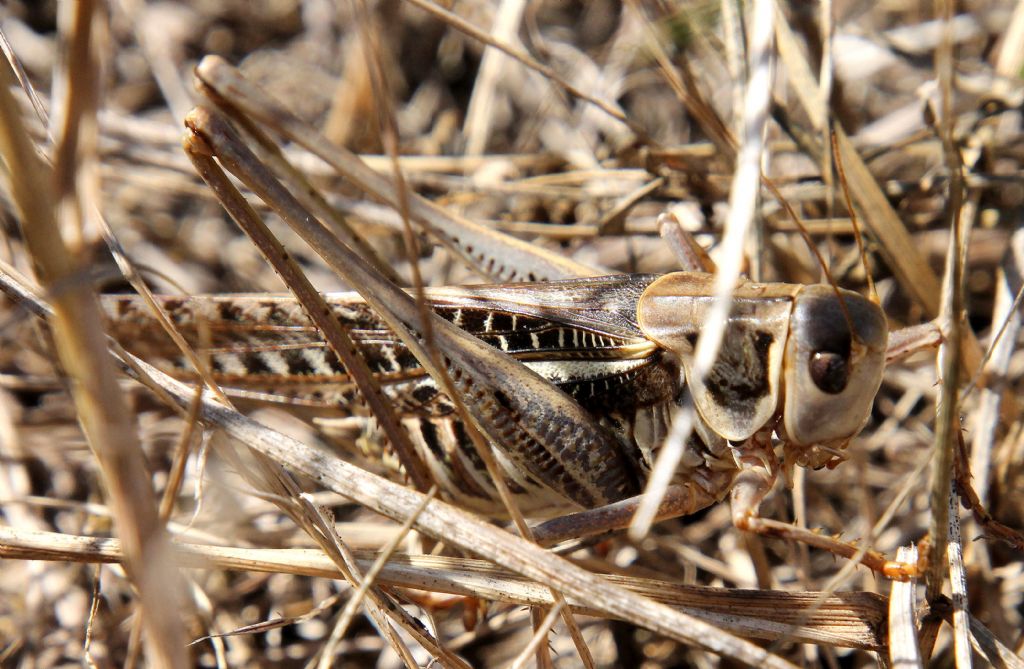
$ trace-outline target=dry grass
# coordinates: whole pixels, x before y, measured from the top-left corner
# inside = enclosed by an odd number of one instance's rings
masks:
[[[453,3],[452,16],[426,2],[225,2],[217,3],[115,3],[91,26],[92,62],[81,20],[59,23],[47,3],[8,3],[0,26],[42,105],[35,111],[23,89],[5,109],[4,146],[39,146],[61,199],[42,195],[24,154],[4,181],[2,275],[35,272],[56,310],[53,349],[26,305],[0,302],[0,667],[48,667],[71,663],[229,666],[400,665],[491,666],[550,661],[556,666],[731,666],[737,662],[855,667],[910,655],[909,612],[917,604],[925,662],[963,664],[967,634],[983,649],[975,662],[1022,666],[1024,556],[963,512],[962,545],[965,588],[942,586],[947,565],[933,560],[924,589],[889,592],[891,584],[818,550],[743,536],[733,528],[727,504],[656,526],[638,543],[621,536],[568,553],[573,565],[490,525],[338,460],[309,425],[283,412],[261,411],[257,424],[144,367],[106,386],[102,334],[88,327],[88,286],[112,292],[138,283],[111,249],[119,247],[153,290],[166,293],[278,292],[301,283],[300,269],[318,291],[346,288],[341,278],[254,196],[248,199],[298,265],[274,271],[231,221],[181,149],[182,122],[193,103],[192,70],[204,54],[219,54],[284,104],[296,119],[250,112],[302,171],[301,202],[326,221],[346,217],[362,256],[413,285],[408,242],[423,246],[416,264],[424,284],[443,285],[480,280],[448,249],[403,230],[403,217],[443,230],[466,219],[529,242],[506,252],[508,272],[563,277],[597,266],[616,272],[672,272],[676,262],[657,232],[656,216],[672,208],[723,266],[771,281],[817,282],[822,272],[793,221],[795,211],[839,285],[865,291],[872,276],[893,328],[916,324],[957,312],[950,249],[961,256],[966,318],[940,384],[933,354],[918,355],[889,369],[870,423],[850,447],[850,461],[832,471],[797,472],[791,491],[778,484],[762,515],[858,539],[888,554],[921,539],[944,515],[948,476],[927,474],[931,463],[962,427],[979,500],[1007,527],[1024,527],[1024,446],[1018,396],[1024,369],[1014,297],[1022,288],[1022,133],[1024,10],[991,3],[945,25],[913,3],[800,7],[775,16],[772,99],[759,102],[742,85],[758,59],[743,47],[761,5],[684,5],[627,2]],[[765,187],[755,215],[735,223],[737,165],[758,165],[756,112],[767,113]],[[467,632],[461,601],[452,609],[403,604],[411,591],[478,596],[486,614]],[[207,98],[244,107],[244,91],[203,68]],[[33,237],[47,217],[63,227],[63,243],[43,252]],[[851,203],[867,240],[865,264],[852,234]],[[328,143],[370,156],[367,170]],[[333,168],[311,154],[319,148],[338,159]],[[368,572],[376,575],[357,598],[354,585]],[[821,12],[834,11],[823,47]],[[825,130],[829,116],[840,124],[833,143]],[[164,548],[161,522],[177,544]],[[546,641],[533,628],[554,625]],[[941,393],[948,411],[935,420]],[[950,245],[954,220],[963,231]]]

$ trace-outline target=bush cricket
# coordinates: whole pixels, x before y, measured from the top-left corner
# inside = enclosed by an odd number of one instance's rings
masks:
[[[425,294],[433,312],[427,325],[414,299],[357,255],[341,247],[332,266],[363,293],[328,296],[331,318],[341,323],[410,437],[417,456],[448,498],[476,511],[501,516],[496,490],[452,402],[436,380],[438,360],[451,377],[474,422],[496,445],[502,477],[524,513],[543,518],[573,510],[580,513],[554,522],[552,533],[589,534],[622,526],[642,489],[675,407],[692,398],[698,419],[660,517],[690,514],[732,494],[734,523],[743,529],[789,537],[850,557],[858,554],[866,566],[898,579],[912,574],[914,568],[832,538],[758,517],[757,507],[781,471],[771,435],[781,438],[785,467],[834,467],[866,421],[886,362],[888,328],[881,308],[858,294],[830,287],[745,282],[737,287],[723,349],[708,378],[695,381],[690,372],[695,340],[712,295],[710,276],[698,260],[684,272],[665,275],[619,275],[431,290]],[[308,317],[310,310],[289,296],[162,297],[171,322],[196,344],[201,325],[211,332],[208,352],[213,377],[229,394],[247,401],[281,403],[317,414],[341,417],[371,459],[402,469],[404,461],[379,434],[376,417],[362,405],[351,371],[334,355]],[[257,162],[216,117],[202,111],[189,117],[194,141],[191,157],[210,151],[290,224],[315,217]],[[109,296],[104,303],[115,334],[137,353],[183,372],[177,353],[140,335],[157,325],[137,298]],[[501,247],[474,247],[450,232],[447,239],[484,263],[501,257]],[[198,71],[208,84],[216,68],[205,62]],[[427,345],[436,345],[441,354],[432,361]],[[235,220],[246,215],[225,202]],[[314,249],[331,243],[313,239]],[[245,82],[233,81],[235,95]]]
[[[685,464],[675,479],[692,498],[683,512],[692,513],[723,498],[748,458],[773,479],[778,470],[768,438],[774,429],[784,436],[786,462],[814,468],[837,465],[843,458],[842,450],[865,423],[884,368],[887,338],[886,320],[877,306],[855,293],[842,293],[856,330],[852,337],[831,287],[746,283],[738,289],[724,349],[709,378],[700,387],[686,391],[685,378],[702,312],[710,300],[708,274],[682,272],[663,276],[624,275],[542,283],[440,289],[427,293],[436,314],[517,360],[583,406],[610,438],[603,444],[561,443],[563,461],[533,461],[534,454],[506,453],[504,470],[524,514],[542,516],[617,502],[640,493],[653,456],[665,436],[672,407],[691,391],[701,419],[687,446]],[[279,403],[325,416],[360,416],[362,437],[373,459],[397,464],[355,396],[357,392],[343,365],[337,362],[295,300],[288,296],[165,297],[160,300],[177,328],[196,342],[201,323],[211,332],[209,360],[216,379],[230,396],[244,400]],[[449,497],[468,508],[487,513],[498,512],[496,494],[449,401],[402,342],[356,294],[328,296],[335,317],[344,321],[412,436],[418,452]],[[184,361],[152,335],[157,325],[139,298],[108,296],[103,300],[115,336],[143,358],[162,361],[181,377]],[[571,470],[576,449],[611,448],[598,458],[602,468]],[[499,398],[516,391],[514,387],[500,390]]]

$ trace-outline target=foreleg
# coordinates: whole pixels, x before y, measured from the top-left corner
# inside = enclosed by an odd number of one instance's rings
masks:
[[[770,434],[759,434],[741,445],[732,447],[740,470],[733,486],[731,499],[733,523],[739,529],[765,536],[773,536],[800,542],[858,562],[889,578],[897,580],[906,580],[918,574],[917,565],[889,560],[879,552],[793,525],[759,517],[759,506],[774,484],[778,476],[779,464],[770,442]]]

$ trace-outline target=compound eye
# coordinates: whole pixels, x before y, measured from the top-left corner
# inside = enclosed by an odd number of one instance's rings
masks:
[[[811,356],[808,362],[810,376],[815,385],[824,392],[830,394],[839,394],[846,388],[850,373],[847,357],[838,353],[826,351],[818,351]]]

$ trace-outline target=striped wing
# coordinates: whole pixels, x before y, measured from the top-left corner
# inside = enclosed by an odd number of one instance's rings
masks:
[[[637,274],[545,283],[439,289],[428,293],[434,310],[449,321],[520,360],[577,398],[585,406],[594,410],[636,402],[647,403],[669,379],[659,363],[663,362],[659,349],[643,336],[635,321],[636,299],[653,277]],[[211,367],[215,379],[232,397],[260,404],[282,404],[324,415],[358,414],[362,410],[357,391],[346,369],[328,349],[293,297],[262,294],[159,298],[175,325]],[[331,294],[328,299],[338,319],[349,328],[369,367],[401,413],[429,416],[446,415],[451,407],[412,354],[368,306],[354,293]],[[138,296],[104,296],[104,304],[112,333],[127,349],[177,377],[194,381],[194,374]]]

